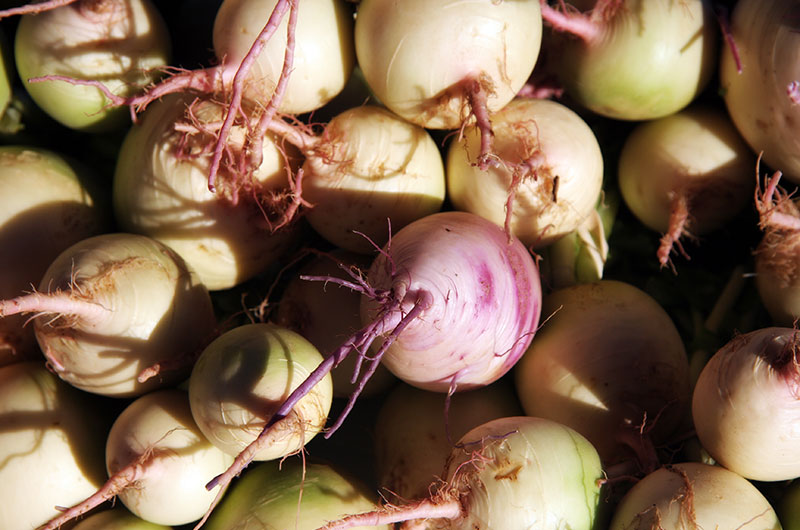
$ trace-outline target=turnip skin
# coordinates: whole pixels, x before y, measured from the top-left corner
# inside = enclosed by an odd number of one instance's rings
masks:
[[[29,290],[40,281],[47,268],[60,252],[82,239],[111,229],[112,224],[108,205],[99,197],[88,169],[57,152],[32,146],[8,145],[0,147],[0,249],[16,249],[0,253],[0,299],[8,299]],[[33,326],[24,326],[28,317],[20,315],[0,318],[0,365],[25,360],[40,359],[41,353],[34,337]]]
[[[62,379],[85,391],[114,397],[133,397],[174,382],[184,375],[180,369],[143,382],[137,380],[141,371],[159,362],[193,355],[209,341],[216,328],[216,320],[208,291],[174,251],[150,238],[134,234],[110,233],[87,238],[66,249],[53,261],[40,282],[39,291],[43,293],[64,293],[80,303],[88,303],[93,309],[91,313],[74,315],[57,311],[55,319],[46,315],[36,319],[34,323],[37,341],[53,369]],[[35,304],[30,310],[37,311]]]
[[[91,494],[103,483],[105,476],[102,454],[109,422],[98,409],[98,404],[48,371],[43,362],[27,361],[0,368],[0,423],[3,427],[0,433],[0,503],[0,528],[11,530],[34,530],[59,513],[56,506],[67,506]]]
[[[366,0],[359,3],[355,26],[355,43],[357,59],[369,86],[381,102],[401,117],[426,128],[439,129],[457,129],[467,119],[469,106],[465,88],[465,82],[478,82],[488,93],[488,112],[497,111],[512,99],[528,79],[538,57],[541,41],[541,15],[538,1],[496,2],[489,0],[451,1],[408,0],[401,3],[384,0]]]
[[[295,227],[289,226],[273,231],[268,223],[273,195],[281,195],[287,191],[286,167],[283,154],[275,143],[264,140],[261,166],[252,176],[252,180],[237,181],[229,172],[225,174],[228,180],[217,195],[209,191],[207,185],[209,154],[206,150],[209,137],[196,130],[188,132],[188,139],[175,126],[185,122],[186,107],[193,100],[173,94],[149,107],[140,124],[129,131],[122,145],[113,182],[114,212],[123,230],[150,236],[173,248],[196,272],[204,285],[213,291],[231,288],[266,270],[294,241],[298,233]],[[222,108],[206,101],[193,110],[200,126],[209,126],[221,118]],[[234,129],[231,145],[243,141],[241,129]]]
[[[280,464],[276,462],[262,462],[252,467],[228,492],[205,526],[206,530],[277,530],[288,528],[299,530],[312,530],[328,521],[347,513],[368,510],[375,506],[377,500],[362,484],[339,471],[336,466],[312,461],[304,464],[295,458]],[[390,525],[376,525],[364,527],[373,530],[390,530]]]
[[[730,47],[723,47],[719,63],[720,89],[732,120],[743,137],[754,151],[763,154],[764,161],[772,168],[783,172],[788,180],[796,184],[800,182],[800,108],[787,91],[792,83],[800,80],[800,35],[797,31],[798,4],[791,0],[741,0],[735,4],[731,18],[731,32],[738,54],[738,62],[734,57]]]
[[[323,358],[313,345],[300,335],[286,328],[272,324],[262,323],[243,325],[226,332],[207,346],[195,364],[189,382],[189,397],[193,416],[200,429],[211,442],[229,455],[236,456],[258,436],[267,420],[283,400],[303,382],[310,372],[322,362]],[[268,445],[253,458],[257,460],[270,460],[280,458],[296,452],[322,430],[332,403],[333,389],[329,375],[318,383],[294,407],[290,416],[277,424]]]
[[[134,95],[137,86],[141,88],[160,77],[160,69],[169,64],[171,52],[169,32],[156,7],[148,0],[82,0],[72,5],[21,17],[16,33],[15,48],[16,66],[27,90],[39,106],[60,123],[70,128],[91,132],[99,132],[123,128],[129,121],[126,109],[109,107],[110,102],[98,88],[57,81],[27,82],[28,79],[51,75],[101,81],[113,92],[123,97]]]
[[[600,18],[591,21],[594,31],[587,39],[568,34],[546,34],[544,46],[558,50],[557,73],[566,93],[581,105],[602,116],[620,120],[647,120],[666,116],[687,106],[708,84],[716,64],[717,48],[716,22],[708,5],[702,0],[677,1],[669,0],[625,0],[613,8],[608,20]],[[605,2],[580,0],[569,2],[583,12]]]
[[[688,359],[679,333],[666,311],[648,294],[630,284],[616,280],[603,280],[555,290],[545,297],[543,313],[549,317],[514,370],[517,392],[526,414],[550,418],[573,428],[593,442],[606,466],[649,455],[637,453],[650,442],[656,445],[667,443],[671,437],[681,435],[689,416],[691,395]],[[645,466],[655,462],[639,462]]]
[[[298,114],[319,109],[342,91],[351,75],[355,62],[352,9],[342,0],[303,0],[298,3],[299,7],[295,32],[296,45],[292,70],[285,93],[278,108],[281,113]],[[266,22],[266,17],[275,7],[277,0],[225,0],[221,5],[214,22],[213,41],[216,54],[234,73]],[[287,21],[285,16],[279,27],[260,54],[249,74],[245,97],[258,101],[265,101],[273,91],[281,73],[286,45]]]
[[[563,104],[551,100],[516,99],[492,115],[495,154],[500,158],[499,164],[484,171],[477,164],[480,147],[480,131],[474,126],[466,127],[461,138],[452,142],[447,150],[446,163],[448,197],[456,209],[480,215],[509,230],[527,246],[537,249],[544,248],[574,230],[591,215],[600,197],[604,168],[602,152],[593,131],[581,117]]]
[[[423,128],[409,123],[384,108],[373,105],[363,105],[346,110],[333,118],[327,125],[312,153],[307,155],[304,165],[303,199],[312,205],[305,216],[313,228],[334,245],[355,252],[370,253],[387,242],[391,230],[395,232],[413,221],[439,211],[445,199],[445,177],[444,166],[438,146]]]
[[[618,504],[611,522],[610,530],[648,530],[661,527],[666,530],[678,530],[686,528],[723,528],[755,530],[778,530],[782,527],[773,509],[767,500],[754,485],[739,475],[721,467],[698,463],[680,463],[659,469],[647,475],[632,488]]]
[[[763,481],[789,480],[800,477],[800,464],[796,456],[800,450],[800,434],[797,427],[800,422],[800,396],[798,392],[798,332],[791,328],[769,327],[760,329],[735,337],[716,352],[704,367],[695,386],[692,407],[695,429],[702,445],[719,464],[748,479]]]

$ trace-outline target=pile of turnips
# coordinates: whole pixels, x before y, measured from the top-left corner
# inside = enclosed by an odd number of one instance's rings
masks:
[[[0,528],[14,530],[195,530],[397,528],[465,530],[715,528],[800,530],[800,206],[795,196],[800,177],[800,3],[789,0],[119,0],[4,0],[0,13],[0,427]]]

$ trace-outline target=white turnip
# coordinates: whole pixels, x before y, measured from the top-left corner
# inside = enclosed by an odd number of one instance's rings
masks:
[[[800,316],[800,254],[797,249],[800,242],[800,209],[790,194],[779,186],[783,174],[779,171],[763,179],[757,174],[758,181],[754,204],[759,214],[759,225],[764,233],[754,252],[756,286],[761,302],[776,326],[793,326]]]
[[[169,384],[186,375],[187,359],[193,359],[214,336],[216,321],[208,291],[174,251],[152,239],[135,234],[111,233],[86,238],[64,250],[51,264],[41,280],[37,292],[0,301],[0,316],[33,312],[36,338],[52,370],[65,381],[88,392],[117,397],[133,397]],[[145,369],[162,362],[175,363],[182,369],[164,370],[158,378],[141,381],[137,377]]]
[[[217,447],[229,455],[236,456],[258,437],[266,422],[280,405],[307,377],[322,361],[323,357],[314,346],[300,335],[286,328],[269,323],[258,323],[239,326],[224,333],[205,348],[193,368],[188,387],[192,414],[200,430]],[[315,385],[294,407],[289,417],[277,423],[267,442],[253,458],[257,460],[273,460],[295,453],[321,431],[327,419],[332,402],[332,381],[328,375]]]
[[[711,528],[749,530],[777,530],[781,527],[774,510],[762,493],[751,483],[737,474],[718,466],[696,463],[681,463],[661,468],[649,474],[634,486],[617,505],[609,530],[649,530],[654,529],[673,530]]]
[[[262,143],[261,165],[255,173],[243,174],[233,167],[223,168],[217,193],[210,192],[206,186],[210,155],[208,144],[214,133],[213,128],[223,115],[222,106],[209,102],[192,103],[192,99],[172,94],[148,108],[141,122],[127,133],[118,158],[113,184],[114,211],[122,230],[148,235],[173,248],[196,272],[203,283],[211,290],[228,289],[266,270],[294,241],[298,231],[292,226],[283,226],[284,212],[294,204],[288,182],[286,153],[274,142],[267,139]],[[229,149],[242,149],[244,129],[236,126],[229,137]],[[189,120],[185,118],[187,111],[193,117]]]
[[[95,132],[121,128],[129,123],[125,109],[113,107],[110,101],[98,87],[55,80],[29,81],[34,78],[60,76],[103,83],[107,90],[121,98],[129,97],[144,90],[146,86],[161,77],[170,60],[170,37],[167,27],[157,9],[150,0],[80,0],[68,5],[52,8],[40,13],[25,14],[19,21],[14,47],[17,69],[26,89],[37,104],[58,122],[70,128]]]
[[[800,338],[797,330],[790,328],[769,327],[760,329],[735,337],[713,355],[701,372],[694,389],[692,404],[692,413],[697,436],[704,447],[716,462],[744,477],[761,481],[773,481],[786,480],[800,477],[800,463],[796,457],[800,447],[800,433],[796,427],[800,422],[800,370]]]
[[[108,480],[94,493],[49,521],[41,530],[54,530],[110,499],[118,497],[131,512],[140,518],[156,524],[171,525],[187,524],[200,518],[213,499],[213,495],[202,487],[205,480],[228,467],[232,458],[218,449],[204,437],[193,420],[186,392],[178,389],[166,389],[149,393],[134,400],[122,411],[113,423],[106,442],[105,457]]]
[[[714,72],[717,54],[717,40],[716,21],[707,2],[703,0],[578,0],[569,2],[572,9],[560,10],[543,3],[542,17],[554,30],[546,35],[543,47],[557,55],[554,68],[566,94],[583,106],[600,115],[620,120],[646,120],[666,116],[684,108],[704,89]]]
[[[573,530],[592,530],[597,520],[603,472],[597,452],[585,438],[570,428],[549,420],[525,416],[499,418],[485,423],[471,430],[461,438],[449,457],[446,468],[446,485],[435,497],[368,513],[353,515],[320,527],[325,530],[339,530],[373,524],[420,520],[414,528],[438,528],[452,530],[500,528],[511,530],[549,530],[555,528],[569,528]]]
[[[315,462],[303,462],[293,459],[280,464],[273,462],[264,462],[254,466],[231,488],[218,508],[205,526],[206,530],[264,530],[281,529],[312,530],[332,519],[350,513],[374,508],[377,500],[360,482],[337,470],[337,466]],[[365,528],[373,530],[389,530],[389,525],[369,525]]]
[[[94,491],[103,483],[105,476],[102,454],[109,422],[103,416],[102,408],[88,396],[59,379],[46,368],[44,363],[29,361],[0,368],[0,479],[0,528],[11,530],[34,530],[59,513],[58,507],[77,502]]]
[[[111,229],[111,220],[107,205],[97,194],[89,169],[56,152],[28,146],[8,145],[0,147],[0,249],[4,250],[0,255],[0,299],[7,299],[18,295],[38,284],[50,264],[60,252],[82,239]],[[0,319],[0,365],[27,359],[40,358],[41,354],[35,340],[32,326],[25,327],[26,315],[16,315]]]
[[[408,0],[401,3],[388,0],[362,0],[358,7],[355,28],[355,46],[358,63],[370,88],[381,102],[401,117],[426,128],[441,129],[458,129],[474,116],[483,135],[480,164],[488,164],[491,153],[491,131],[490,114],[504,107],[518,93],[530,76],[539,54],[542,24],[539,2],[535,0],[509,1],[481,0]]]
[[[648,227],[663,234],[657,254],[661,267],[668,265],[674,252],[687,257],[682,241],[685,236],[696,237],[705,235],[723,226],[741,212],[751,199],[754,188],[751,171],[755,164],[755,156],[741,138],[725,112],[709,106],[695,105],[671,115],[639,124],[625,140],[618,162],[618,184],[625,203],[635,216]]]
[[[800,76],[800,35],[797,22],[800,15],[800,7],[794,0],[739,0],[732,11],[730,29],[735,48],[724,46],[719,64],[720,88],[733,123],[750,146],[756,152],[763,152],[764,161],[774,169],[782,171],[788,180],[796,184],[800,183],[800,107],[797,95]]]
[[[306,160],[303,166],[302,199],[310,204],[305,217],[313,228],[334,245],[355,252],[370,253],[387,242],[390,230],[398,230],[415,220],[439,211],[445,198],[445,172],[439,148],[424,128],[407,122],[385,109],[374,105],[365,105],[348,109],[333,118],[320,136],[302,142]]]
[[[351,8],[343,0],[300,0],[294,4],[298,12],[293,37],[296,41],[291,72],[278,111],[288,114],[306,113],[320,108],[341,92],[350,77],[355,61],[353,45],[353,21]],[[223,63],[222,83],[228,83],[249,52],[257,36],[267,22],[267,15],[280,3],[276,0],[223,0],[214,22],[213,39],[215,54]],[[256,101],[268,100],[280,78],[287,44],[288,17],[285,17],[258,55],[248,73],[244,97]]]
[[[591,215],[599,199],[603,177],[603,156],[593,131],[581,117],[566,106],[554,101],[535,99],[516,99],[492,115],[494,151],[499,160],[495,166],[482,170],[479,165],[481,134],[477,126],[467,126],[461,136],[450,144],[447,152],[446,165],[448,197],[456,209],[480,215],[502,226],[529,247],[543,248],[573,231]]]
[[[616,280],[602,280],[559,289],[545,296],[543,314],[549,316],[514,371],[517,392],[526,414],[548,418],[570,426],[588,438],[597,449],[607,467],[619,464],[626,474],[657,467],[659,458],[654,449],[689,430],[688,419],[691,396],[688,359],[681,337],[669,315],[650,295],[630,284]]]

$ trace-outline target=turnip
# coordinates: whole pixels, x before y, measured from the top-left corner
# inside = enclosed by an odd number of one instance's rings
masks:
[[[229,470],[209,483],[207,487],[225,486],[244,469],[269,438],[274,425],[289,414],[296,403],[350,353],[363,355],[375,340],[379,340],[380,348],[358,364],[354,379],[358,384],[342,413],[325,435],[330,436],[343,421],[366,382],[381,361],[400,378],[413,385],[435,391],[459,391],[484,386],[497,380],[513,366],[532,340],[540,315],[541,286],[536,265],[527,249],[516,239],[509,240],[501,228],[476,215],[462,212],[441,212],[417,220],[396,233],[373,263],[365,279],[357,275],[349,284],[367,295],[361,312],[365,325],[322,362],[281,405],[268,421],[259,437],[240,453]]]
[[[295,275],[287,279],[273,318],[275,323],[295,331],[311,342],[324,357],[333,353],[345,339],[361,328],[360,305],[361,294],[343,285],[311,281],[303,278],[310,276],[324,277],[331,276],[349,280],[346,270],[368,270],[372,257],[336,249],[330,253],[315,256],[300,268]],[[351,380],[359,358],[350,356],[341,363],[338,370],[331,371],[334,397],[348,397],[355,389],[355,383]],[[379,395],[397,380],[382,364],[376,370],[363,390],[363,395]]]
[[[502,226],[529,247],[543,248],[578,228],[593,212],[600,196],[603,174],[603,156],[593,131],[578,114],[558,102],[535,99],[516,99],[492,116],[495,155],[500,159],[494,167],[482,170],[477,163],[480,153],[481,134],[477,126],[466,127],[461,137],[450,144],[447,154],[447,183],[448,197],[456,209],[478,214]]]
[[[635,473],[658,466],[659,458],[654,449],[688,432],[689,405],[691,398],[688,359],[680,335],[669,315],[650,295],[628,283],[616,280],[602,280],[554,290],[544,298],[543,314],[549,316],[514,371],[517,392],[526,414],[548,418],[573,428],[591,440],[612,475]],[[621,465],[612,470],[611,465]]]
[[[448,456],[459,439],[471,429],[496,418],[521,415],[521,408],[510,382],[502,380],[482,388],[458,393],[451,396],[419,389],[402,383],[394,387],[384,400],[374,425],[375,469],[379,484],[384,491],[384,497],[406,500],[426,497],[440,485]]]
[[[282,529],[313,530],[327,521],[348,513],[372,509],[376,504],[376,499],[362,484],[338,470],[337,466],[318,462],[299,462],[296,458],[282,463],[272,462],[259,463],[251,469],[231,488],[218,508],[205,526],[206,530],[275,530]],[[373,530],[389,530],[389,525],[370,525],[366,527]]]
[[[413,528],[438,528],[457,530],[499,528],[511,530],[547,530],[555,528],[569,528],[575,530],[589,530],[595,528],[600,500],[600,484],[603,472],[597,452],[585,438],[570,428],[546,419],[523,416],[494,419],[472,429],[461,438],[449,457],[446,468],[446,483],[437,495],[401,506],[388,506],[382,510],[349,516],[320,528],[327,530],[339,530],[373,524],[418,520]]]
[[[671,115],[639,124],[626,139],[618,160],[618,184],[625,203],[637,218],[649,228],[663,234],[657,254],[659,263],[663,267],[670,263],[673,252],[688,257],[682,242],[685,236],[699,237],[718,229],[742,211],[752,197],[753,190],[752,169],[755,164],[755,156],[741,138],[725,113],[708,106],[695,105]]]
[[[138,380],[139,373],[157,363],[181,363],[185,358],[193,359],[211,339],[216,329],[216,321],[208,291],[174,251],[152,239],[135,234],[111,233],[86,238],[64,250],[51,264],[41,280],[37,291],[0,302],[0,316],[33,312],[36,337],[51,368],[62,379],[83,390],[107,396],[124,397],[136,396],[171,383],[186,375],[186,370],[165,370],[159,377],[143,381]]]
[[[705,365],[695,386],[692,404],[692,413],[698,437],[703,446],[719,464],[747,478],[762,481],[786,480],[800,477],[800,463],[796,456],[800,447],[800,435],[797,426],[800,421],[800,395],[798,391],[800,355],[798,351],[798,331],[791,328],[768,327],[737,336],[720,349]]]
[[[322,107],[341,91],[350,77],[355,61],[352,10],[344,0],[300,0],[292,4],[298,9],[296,26],[293,37],[296,41],[291,73],[278,109],[281,113],[292,114],[306,113]],[[213,42],[216,55],[222,62],[222,83],[228,83],[250,50],[256,37],[267,22],[267,15],[279,4],[279,0],[224,0],[214,21]],[[267,100],[280,79],[287,44],[288,16],[282,22],[256,58],[248,74],[244,96],[255,101]]]
[[[11,530],[34,530],[59,513],[57,506],[70,505],[89,495],[102,484],[105,477],[102,454],[109,422],[103,417],[103,407],[47,370],[43,362],[29,361],[0,368],[0,484],[0,528]]]
[[[370,253],[388,241],[390,230],[398,230],[413,221],[439,211],[445,198],[445,172],[440,152],[435,142],[422,127],[406,122],[384,108],[372,105],[365,105],[346,110],[333,118],[319,137],[303,139],[300,143],[305,155],[302,199],[311,205],[305,216],[313,228],[334,245],[355,252]],[[291,134],[286,138],[291,141],[295,135]]]
[[[800,7],[792,0],[742,0],[735,3],[731,20],[731,35],[738,53],[735,56],[731,47],[723,48],[720,63],[720,88],[733,123],[753,150],[763,153],[764,161],[774,169],[781,170],[789,180],[796,184],[800,183],[800,108],[797,96],[797,83],[800,78],[800,35],[797,30],[797,18],[800,13]]]
[[[553,29],[552,34],[547,32],[543,47],[557,51],[557,61],[554,67],[567,95],[591,111],[610,118],[625,120],[646,120],[666,116],[684,108],[705,88],[713,73],[716,64],[717,48],[716,22],[707,2],[700,0],[579,0],[570,2],[571,9],[558,10],[543,0],[542,17]]]
[[[213,128],[223,115],[222,106],[209,102],[192,103],[192,99],[172,94],[147,109],[141,122],[127,133],[119,155],[113,184],[114,210],[122,230],[148,235],[173,248],[196,272],[203,283],[211,290],[228,289],[265,271],[292,243],[297,233],[293,226],[282,226],[285,212],[294,204],[288,184],[286,152],[273,142],[265,140],[262,144],[262,162],[257,172],[248,175],[237,172],[236,167],[225,168],[216,194],[207,189],[207,179],[210,156],[209,139],[214,137]],[[229,149],[242,148],[244,129],[236,126],[229,137]],[[193,118],[188,121],[184,118],[188,111]]]
[[[800,230],[800,210],[790,195],[778,185],[783,174],[778,171],[770,177],[762,179],[758,175],[758,186],[755,199],[755,205],[759,215],[759,225],[764,234],[754,252],[756,286],[761,301],[776,326],[793,326],[800,316],[800,256],[798,252],[798,246]]]
[[[295,332],[277,325],[265,323],[256,323],[239,326],[224,333],[205,348],[193,368],[188,387],[192,414],[200,430],[214,445],[229,455],[236,456],[256,439],[267,421],[283,402],[323,360],[322,356],[311,343]],[[254,456],[254,460],[274,460],[297,452],[323,429],[331,407],[333,390],[330,376],[326,376],[296,403],[289,416],[276,424],[268,440]]]
[[[399,116],[423,127],[437,129],[459,129],[474,114],[483,136],[480,163],[486,167],[491,155],[491,127],[489,115],[505,106],[523,86],[530,76],[538,57],[541,41],[541,18],[539,2],[535,0],[509,1],[481,0],[408,0],[400,3],[389,0],[362,0],[358,7],[355,28],[355,45],[357,60],[368,84],[379,100]]]
[[[136,399],[124,409],[113,423],[106,442],[105,460],[109,479],[96,492],[49,521],[41,530],[53,530],[106,501],[117,496],[132,513],[149,522],[166,525],[184,525],[200,518],[214,497],[203,488],[204,481],[227,467],[232,458],[211,444],[202,434],[193,420],[186,392],[178,389],[166,389],[149,393]]]
[[[69,5],[49,9],[41,13],[23,15],[19,22],[14,47],[17,70],[31,96],[40,107],[57,121],[70,128],[94,132],[120,128],[128,123],[125,109],[112,107],[111,102],[98,87],[55,81],[29,82],[30,79],[57,76],[102,82],[107,90],[119,97],[125,98],[142,91],[146,86],[159,78],[170,59],[170,37],[167,28],[156,7],[148,0],[80,0]]]
[[[0,299],[8,299],[29,290],[40,281],[47,268],[60,252],[82,239],[111,229],[111,221],[107,206],[99,195],[89,170],[57,152],[28,146],[9,145],[0,147],[0,249],[4,250],[0,255]],[[35,340],[32,326],[24,327],[27,317],[19,315],[0,318],[0,365],[33,358],[39,359],[41,354]]]
[[[762,493],[751,483],[737,474],[718,466],[696,463],[680,463],[661,468],[649,474],[633,486],[617,506],[609,530],[649,530],[654,529],[673,530],[709,528],[751,530],[777,530],[781,527],[774,510]]]

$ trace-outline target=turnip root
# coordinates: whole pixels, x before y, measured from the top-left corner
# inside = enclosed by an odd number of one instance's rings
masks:
[[[426,497],[440,485],[447,460],[456,442],[471,429],[496,418],[522,415],[521,408],[511,385],[501,380],[485,387],[448,396],[444,394],[426,391],[402,383],[394,387],[383,402],[374,427],[375,465],[378,482],[388,498],[394,497],[404,501]]]
[[[539,54],[541,39],[541,15],[538,1],[450,0],[407,0],[401,3],[388,0],[362,0],[358,7],[355,28],[355,44],[357,60],[368,84],[380,101],[401,117],[426,128],[441,129],[459,129],[473,114],[482,133],[481,164],[488,167],[491,150],[491,127],[489,115],[505,106],[517,93],[530,77]]]
[[[210,102],[191,103],[191,99],[174,94],[150,106],[140,123],[128,132],[119,155],[113,186],[115,214],[123,230],[148,235],[173,248],[196,272],[203,283],[211,290],[228,289],[266,270],[291,245],[298,232],[294,226],[281,226],[288,222],[287,211],[295,204],[287,179],[288,152],[266,138],[262,144],[261,165],[256,173],[244,174],[231,167],[225,169],[216,195],[207,189],[207,179],[210,155],[209,142],[224,112],[220,106]],[[243,148],[244,128],[238,127],[231,131],[229,149]],[[193,119],[186,122],[187,107]]]
[[[185,374],[186,370],[168,370],[146,382],[137,380],[141,371],[158,363],[179,363],[185,358],[192,359],[214,337],[216,322],[208,291],[181,259],[172,250],[152,239],[135,234],[111,233],[87,238],[67,248],[52,262],[40,282],[38,291],[0,302],[0,316],[33,312],[36,338],[52,370],[65,381],[88,392],[117,397],[132,397],[172,383]]]
[[[452,530],[501,528],[509,530],[547,530],[555,528],[569,528],[575,530],[590,530],[594,528],[600,502],[600,484],[603,472],[597,452],[585,438],[570,428],[546,419],[522,416],[495,419],[472,429],[461,438],[449,457],[446,469],[446,484],[436,496],[399,506],[390,506],[374,512],[353,515],[327,524],[319,530],[339,530],[373,524],[418,520],[414,528],[438,528]]]
[[[439,211],[445,198],[445,172],[440,152],[435,142],[423,128],[406,122],[382,107],[366,105],[346,110],[332,119],[318,139],[306,142],[302,199],[310,204],[306,217],[313,228],[334,245],[355,252],[370,253],[387,242],[390,230],[398,230],[415,220]]]
[[[29,290],[40,281],[47,268],[60,252],[79,240],[111,229],[111,220],[107,205],[98,200],[88,169],[55,152],[39,148],[12,145],[0,147],[0,249],[5,249],[0,254],[0,299],[7,299]],[[0,319],[0,365],[42,357],[33,334],[33,326],[23,327],[28,317],[17,315]]]
[[[166,525],[187,524],[199,518],[213,500],[213,495],[202,488],[204,481],[230,464],[232,458],[211,444],[202,434],[193,421],[186,392],[174,388],[152,392],[138,398],[125,408],[113,423],[106,442],[106,466],[109,478],[96,492],[49,521],[41,530],[56,530],[62,525],[104,502],[117,496],[132,513],[149,522]]]
[[[243,325],[227,331],[208,345],[195,364],[189,382],[189,398],[193,417],[202,433],[217,447],[229,455],[236,456],[257,438],[265,423],[280,405],[324,359],[311,343],[295,332],[273,324],[258,323]],[[331,407],[333,391],[331,377],[327,376],[314,386],[294,407],[290,415],[276,424],[267,442],[253,458],[257,460],[274,460],[297,452],[323,429]]]
[[[344,340],[361,327],[360,306],[361,294],[343,285],[311,281],[303,277],[337,277],[345,280],[350,278],[345,270],[367,270],[371,261],[370,257],[337,249],[326,255],[318,255],[298,270],[296,275],[287,280],[273,318],[275,323],[296,331],[315,346],[323,356],[331,355]],[[348,356],[332,374],[334,397],[347,397],[356,389],[352,378],[359,358]],[[385,367],[380,365],[362,391],[364,395],[379,395],[397,380]]]
[[[800,185],[800,107],[797,96],[798,81],[800,77],[800,35],[797,22],[800,8],[793,0],[739,0],[732,11],[730,31],[735,44],[736,56],[730,46],[723,48],[720,63],[720,88],[733,123],[750,146],[756,152],[763,152],[763,159],[771,167],[782,171],[790,181]]]
[[[681,463],[658,469],[634,485],[617,506],[609,530],[650,530],[656,528],[667,530],[679,530],[691,528],[722,528],[746,530],[776,530],[782,528],[774,510],[762,493],[751,483],[737,474],[718,466],[696,463]]]
[[[30,79],[57,76],[102,82],[108,91],[122,98],[132,96],[160,77],[163,69],[170,61],[170,36],[161,15],[150,0],[80,0],[69,5],[49,9],[44,12],[24,15],[19,21],[14,48],[17,70],[32,98],[46,112],[61,124],[74,129],[95,132],[121,128],[130,122],[124,108],[114,108],[101,90],[93,86],[55,81],[29,82]]]
[[[340,416],[327,432],[329,437],[344,420],[367,381],[382,360],[394,374],[414,386],[437,391],[459,391],[488,385],[507,373],[532,341],[540,315],[541,286],[536,265],[527,249],[516,238],[509,241],[502,229],[478,216],[462,212],[440,212],[413,222],[398,232],[376,258],[365,279],[357,275],[347,284],[367,295],[361,312],[365,325],[322,362],[273,414],[256,440],[237,456],[231,468],[208,484],[208,488],[226,485],[248,465],[269,439],[274,425],[291,413],[294,405],[347,356],[355,352],[362,356],[377,338],[381,347],[359,363],[353,377],[359,383]]]
[[[578,114],[558,102],[536,99],[516,99],[492,116],[495,154],[499,159],[494,167],[482,170],[477,162],[480,156],[481,133],[477,126],[466,127],[461,137],[450,144],[446,160],[448,197],[456,209],[480,215],[501,226],[521,240],[527,247],[543,248],[573,231],[592,214],[600,196],[603,174],[603,157],[594,133]]]
[[[615,280],[602,280],[559,289],[545,296],[543,313],[549,317],[514,370],[517,391],[526,414],[548,418],[573,428],[588,438],[597,449],[606,467],[619,464],[613,474],[634,474],[659,466],[659,459],[654,449],[689,430],[688,419],[691,396],[688,359],[679,333],[665,310],[648,294],[630,284]]]
[[[751,199],[754,188],[751,173],[756,158],[741,138],[726,114],[708,106],[695,105],[671,115],[643,123],[634,128],[623,145],[618,164],[618,183],[624,201],[636,217],[648,227],[663,234],[657,255],[661,267],[669,264],[674,253],[687,257],[682,241],[685,236],[699,237],[719,228],[739,214]]]
[[[293,459],[282,463],[272,462],[260,463],[249,470],[228,492],[218,508],[205,526],[206,530],[238,530],[279,529],[313,530],[327,521],[345,514],[374,508],[377,500],[362,484],[337,470],[335,466],[314,462],[306,463]],[[390,525],[370,525],[365,527],[374,530],[390,530]]]
[[[0,368],[0,481],[0,528],[11,530],[34,530],[59,513],[57,506],[70,505],[89,495],[102,484],[105,477],[102,453],[109,422],[103,417],[102,409],[85,394],[62,381],[46,369],[44,363],[29,361]]]
[[[543,1],[542,17],[554,32],[547,33],[543,47],[558,52],[554,68],[566,94],[581,105],[602,116],[623,120],[647,120],[666,116],[684,108],[704,89],[711,77],[716,64],[717,48],[716,21],[707,3],[702,0],[575,0],[569,4],[580,11],[555,9]]]
[[[797,387],[800,382],[800,338],[797,330],[790,328],[769,327],[760,329],[735,337],[719,350],[705,365],[695,386],[692,404],[692,413],[698,438],[710,455],[721,465],[746,478],[762,481],[786,480],[800,477],[800,463],[796,457],[800,447],[800,434],[796,426],[800,423],[800,394]]]

